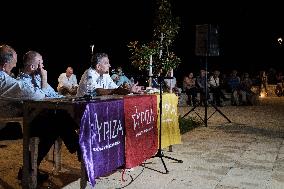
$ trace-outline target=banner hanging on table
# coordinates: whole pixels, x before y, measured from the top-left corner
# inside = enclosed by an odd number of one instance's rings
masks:
[[[125,134],[123,110],[123,100],[111,100],[109,101],[101,101],[87,104],[83,115],[81,121],[80,133],[80,137],[79,141],[81,148],[85,165],[89,180],[93,187],[95,184],[95,178],[106,175],[110,173],[117,168],[121,166],[125,163],[124,152],[124,140]]]
[[[156,154],[158,147],[157,122],[157,99],[155,95],[144,95],[142,96],[130,96],[124,97],[125,125],[126,132],[125,151],[125,158],[126,163],[125,167],[128,168],[134,167],[139,165]]]
[[[162,123],[161,148],[164,148],[174,144],[181,144],[181,138],[179,126],[178,117],[177,104],[178,106],[178,97],[173,93],[164,93],[162,96]],[[160,128],[160,116],[158,112],[158,122],[157,120],[158,131]],[[157,96],[157,103],[159,104],[160,100],[160,96],[158,94]]]

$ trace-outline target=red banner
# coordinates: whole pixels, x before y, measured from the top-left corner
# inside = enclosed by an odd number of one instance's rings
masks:
[[[126,161],[125,168],[131,168],[139,165],[156,154],[158,147],[158,142],[157,119],[157,99],[156,95],[146,95],[140,96],[128,96],[124,98],[124,108],[126,136],[125,143],[125,157]]]

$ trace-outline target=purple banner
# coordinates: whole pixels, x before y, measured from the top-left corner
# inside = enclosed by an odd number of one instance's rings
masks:
[[[112,100],[110,101],[101,101],[87,104],[84,113],[82,117],[80,131],[80,144],[86,169],[90,183],[94,186],[96,178],[102,176],[109,174],[117,168],[125,164],[124,149],[125,144],[124,139],[124,119],[123,100]]]

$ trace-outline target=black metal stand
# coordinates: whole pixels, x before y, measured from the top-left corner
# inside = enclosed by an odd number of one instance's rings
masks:
[[[198,116],[204,123],[206,127],[208,126],[207,124],[209,119],[218,111],[229,123],[231,123],[230,119],[214,104],[210,101],[208,101],[208,81],[207,60],[207,56],[205,56],[205,88],[205,96],[204,107],[205,111],[204,115],[204,119],[196,112],[195,112]],[[208,104],[210,104],[215,110],[208,118]],[[191,109],[184,115],[181,117],[183,118],[196,109],[197,105],[196,105]]]
[[[179,163],[184,163],[182,162],[184,161],[180,160],[167,156],[165,156],[162,151],[161,146],[162,124],[162,96],[163,82],[165,78],[166,77],[158,76],[158,79],[160,91],[160,95],[159,106],[160,111],[159,113],[160,117],[159,130],[160,128],[159,137],[159,147],[157,152],[155,156],[153,157],[158,157],[160,158],[162,162],[166,172],[165,173],[165,174],[169,173],[169,172],[163,159],[164,158],[170,159],[178,162]],[[172,79],[173,78],[167,77],[168,78]]]

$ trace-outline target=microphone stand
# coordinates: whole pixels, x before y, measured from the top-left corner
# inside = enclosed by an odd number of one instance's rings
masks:
[[[158,78],[159,87],[160,91],[160,96],[159,107],[160,111],[159,113],[160,117],[159,130],[160,128],[159,137],[159,147],[157,152],[155,156],[153,157],[159,157],[161,160],[163,164],[165,171],[166,171],[165,174],[168,174],[169,172],[163,159],[164,158],[170,159],[178,162],[179,163],[184,163],[182,162],[184,161],[180,160],[167,156],[165,156],[162,151],[161,145],[162,139],[162,107],[163,109],[162,102],[162,92],[164,79],[173,79],[173,77],[165,77],[161,76],[161,72],[160,75],[155,78]],[[150,66],[149,70],[150,82],[152,82],[152,54],[150,57]],[[161,39],[160,43],[162,46],[162,42],[164,38],[164,34],[162,32],[161,34]],[[159,59],[161,59],[163,51],[162,52],[162,48],[161,47],[159,55]],[[150,85],[149,87],[151,87]],[[159,170],[158,172],[160,172]]]
[[[166,171],[165,174],[168,174],[169,172],[163,159],[164,158],[170,159],[178,162],[179,163],[184,163],[182,162],[184,161],[180,160],[167,156],[165,156],[162,151],[161,145],[162,139],[162,107],[162,95],[163,83],[164,79],[173,79],[173,77],[169,77],[157,76],[160,90],[160,95],[159,106],[160,110],[159,115],[160,115],[159,122],[160,120],[159,127],[159,131],[160,129],[159,136],[159,147],[157,152],[155,156],[153,157],[159,157],[161,160],[163,164],[165,171]]]

